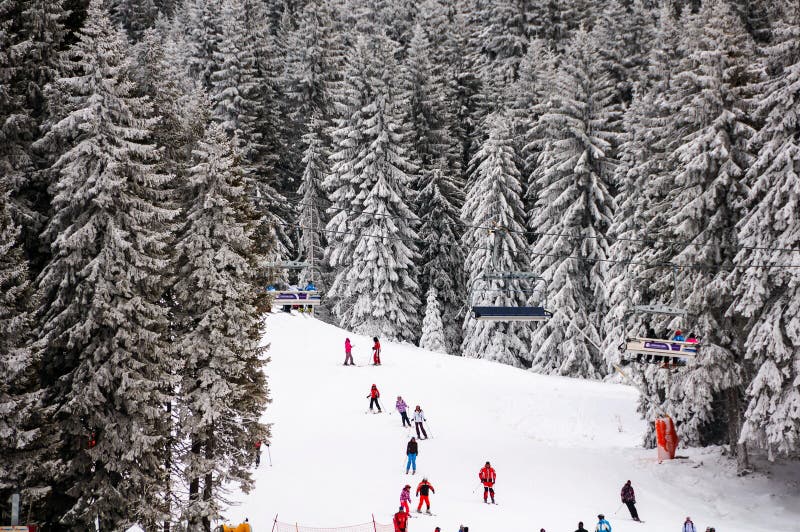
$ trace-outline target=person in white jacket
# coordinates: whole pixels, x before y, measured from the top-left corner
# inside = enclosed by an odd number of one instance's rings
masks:
[[[418,439],[427,439],[428,437],[423,424],[426,420],[424,414],[419,405],[417,405],[414,412],[413,417],[415,424],[416,431]]]
[[[687,516],[686,520],[683,525],[682,532],[696,532],[696,529],[693,523],[690,518],[690,517]]]

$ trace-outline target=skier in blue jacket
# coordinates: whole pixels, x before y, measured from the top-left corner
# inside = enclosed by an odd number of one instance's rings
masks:
[[[598,514],[598,522],[596,527],[595,532],[613,532],[610,524],[605,518],[603,514]]]

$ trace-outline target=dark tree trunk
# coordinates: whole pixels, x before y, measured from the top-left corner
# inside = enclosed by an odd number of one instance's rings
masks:
[[[195,477],[190,480],[189,487],[189,499],[190,503],[198,500],[200,493],[200,477]],[[191,453],[199,455],[202,449],[202,443],[195,437],[191,446]],[[196,516],[190,517],[189,528],[191,530],[196,530],[200,527]]]
[[[737,471],[740,475],[749,473],[749,457],[746,443],[739,443],[739,439],[741,434],[742,418],[740,393],[741,391],[739,385],[726,390],[727,417],[728,419],[728,437],[731,453],[737,460]]]
[[[203,501],[211,501],[213,497],[213,474],[210,470],[205,476],[203,495]],[[209,433],[206,442],[206,457],[210,463],[214,457],[215,445],[213,428]],[[202,531],[211,532],[211,525],[209,515],[203,515]]]

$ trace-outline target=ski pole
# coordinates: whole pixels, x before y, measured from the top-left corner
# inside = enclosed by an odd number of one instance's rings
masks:
[[[430,423],[426,420],[425,419],[425,423],[427,427],[429,434],[430,432],[430,437],[433,438],[434,436],[434,434],[431,428]]]
[[[620,505],[614,513],[613,515],[617,515],[617,514],[621,509],[624,503],[621,503]]]
[[[272,462],[271,458],[270,445],[268,442],[266,445],[268,454],[269,462],[270,467],[272,467]]]

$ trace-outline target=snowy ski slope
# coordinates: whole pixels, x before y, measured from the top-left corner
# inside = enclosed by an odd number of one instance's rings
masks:
[[[383,342],[382,367],[368,366],[371,341],[304,315],[270,314],[265,339],[271,346],[267,372],[273,401],[263,419],[273,424],[270,468],[265,448],[254,492],[232,496],[239,503],[226,513],[232,523],[248,517],[257,532],[269,531],[276,513],[280,521],[318,527],[334,527],[369,521],[373,512],[378,522],[389,523],[398,506],[400,491],[407,482],[414,489],[425,475],[437,491],[431,498],[435,517],[423,516],[411,520],[409,532],[431,531],[438,525],[445,532],[456,532],[463,522],[473,532],[527,531],[572,532],[580,519],[593,532],[597,513],[604,512],[616,532],[678,532],[687,514],[700,532],[713,525],[717,532],[800,532],[800,470],[773,465],[774,474],[737,477],[731,465],[719,456],[719,449],[678,450],[686,459],[657,465],[654,451],[639,447],[646,426],[635,411],[638,392],[630,386],[539,375],[486,361],[441,355],[410,346]],[[422,405],[434,437],[420,442],[417,476],[405,476],[405,447],[411,433],[403,429],[393,403],[399,393],[410,406]],[[477,473],[487,459],[497,469],[497,506],[483,504]],[[642,525],[631,521],[625,508],[620,509],[619,490],[628,478],[634,483]],[[366,414],[369,388],[377,383],[385,414]],[[359,367],[343,367],[343,342],[348,335],[354,344],[354,357]]]

